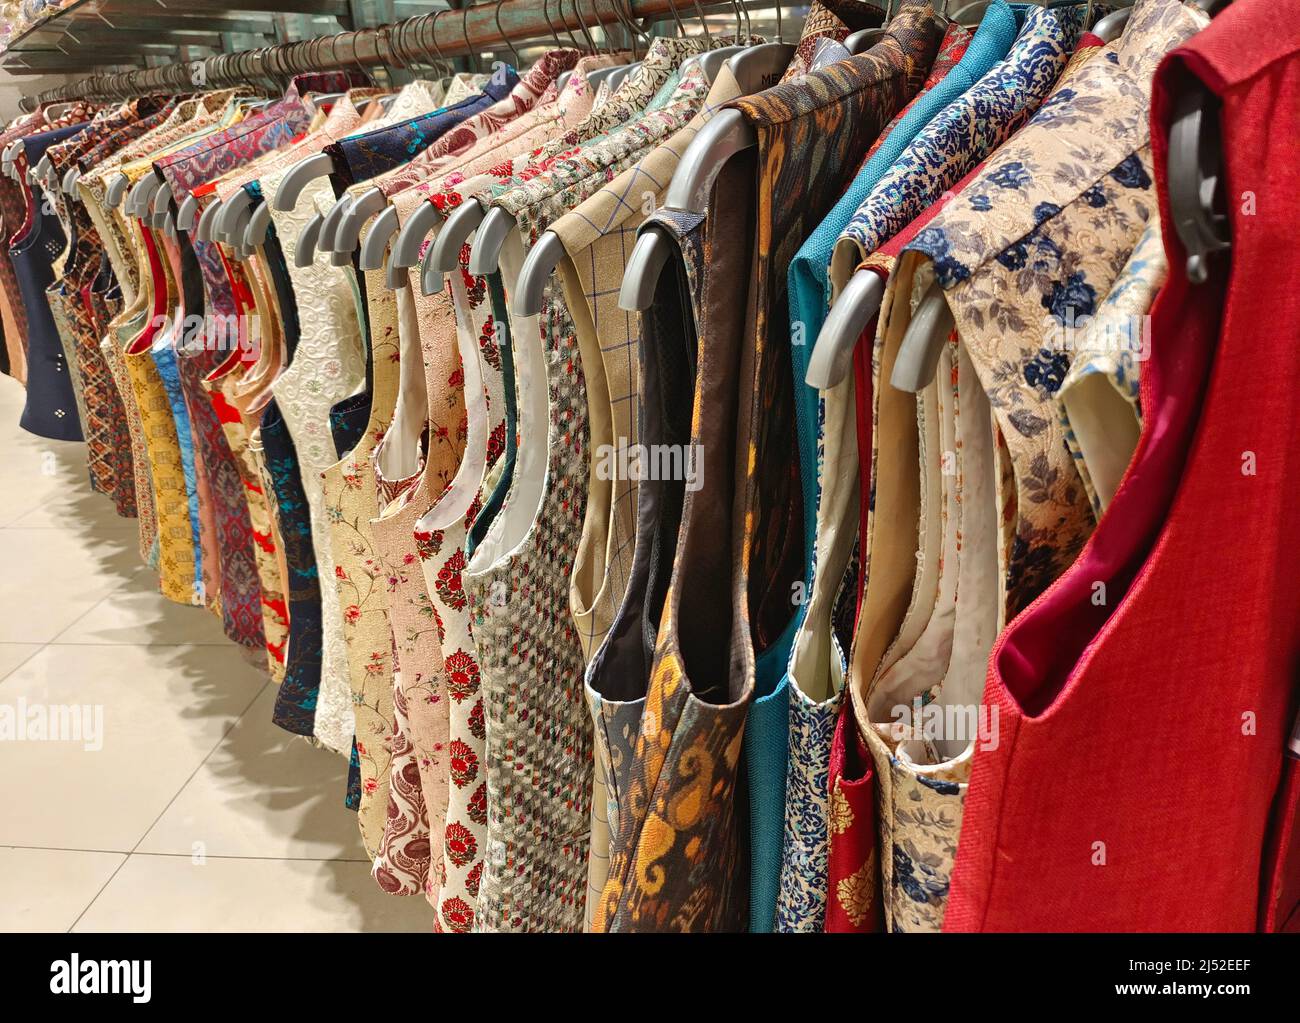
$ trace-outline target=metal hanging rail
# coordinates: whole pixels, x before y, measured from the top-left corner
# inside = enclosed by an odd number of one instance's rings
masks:
[[[598,26],[631,26],[634,21],[652,22],[669,16],[680,23],[686,10],[702,16],[703,10],[734,11],[739,20],[746,5],[742,0],[707,0],[687,6],[674,0],[491,0],[461,9],[445,9],[392,23],[309,39],[128,72],[90,76],[24,99],[29,110],[42,103],[78,98],[108,100],[155,92],[192,90],[195,86],[222,87],[247,82],[282,88],[291,76],[308,71],[368,68],[407,68],[416,63],[441,62],[448,58],[491,51],[495,53],[512,42],[553,38],[569,43],[590,41],[589,31]]]

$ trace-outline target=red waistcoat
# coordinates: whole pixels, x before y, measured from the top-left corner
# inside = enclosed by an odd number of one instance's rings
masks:
[[[1152,113],[1153,146],[1170,277],[1152,312],[1152,355],[1140,368],[1145,430],[1124,482],[1078,562],[1003,632],[992,654],[985,698],[1000,713],[1000,743],[976,755],[945,922],[945,930],[1236,930],[1297,928],[1300,858],[1296,851],[1297,761],[1284,753],[1296,708],[1300,636],[1300,265],[1294,244],[1300,217],[1300,177],[1293,126],[1300,122],[1300,20],[1281,17],[1270,0],[1237,0],[1198,35],[1166,58],[1156,76]],[[1232,251],[1214,257],[1209,281],[1190,285],[1166,192],[1167,141],[1174,100],[1191,80],[1201,80],[1222,102],[1222,133]]]

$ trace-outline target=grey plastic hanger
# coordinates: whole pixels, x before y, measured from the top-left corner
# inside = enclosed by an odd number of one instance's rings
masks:
[[[475,238],[470,252],[469,269],[470,273],[481,276],[496,272],[498,268],[500,252],[510,232],[516,225],[516,219],[501,207],[493,207],[484,217],[475,234]]]
[[[1202,283],[1208,278],[1208,258],[1212,253],[1229,249],[1231,244],[1228,218],[1214,209],[1222,167],[1221,162],[1217,104],[1203,86],[1195,85],[1175,101],[1168,146],[1167,187],[1173,225],[1187,252],[1186,273],[1192,283]]]
[[[619,65],[615,66],[605,67],[588,72],[586,78],[593,91],[599,88],[600,84],[606,79],[610,78],[617,72],[624,70],[629,65]]]
[[[219,211],[220,200],[214,198],[204,210],[199,219],[193,234],[196,240],[207,242],[212,242],[212,221]]]
[[[726,46],[688,57],[684,64],[696,63],[700,66],[706,81],[712,84],[715,80],[722,66],[729,58],[745,49],[743,46]]]
[[[1222,169],[1221,140],[1218,102],[1203,85],[1194,84],[1175,101],[1169,136],[1167,167],[1167,189],[1173,225],[1187,252],[1186,273],[1192,283],[1202,283],[1208,278],[1208,257],[1213,253],[1231,248],[1231,239],[1227,217],[1215,211],[1214,204]],[[1225,7],[1230,0],[1195,0],[1196,6],[1211,18]]]
[[[844,41],[843,46],[852,54],[859,54],[864,52],[872,46],[887,33],[885,28],[869,28],[851,34]]]
[[[318,212],[314,214],[304,226],[298,237],[294,263],[296,268],[306,268],[313,264],[316,251],[316,247],[323,222],[323,215]]]
[[[384,209],[389,203],[382,189],[376,185],[356,198],[341,218],[335,235],[334,252],[350,254],[358,247],[360,231],[367,220]]]
[[[787,69],[795,51],[795,47],[791,44],[776,42],[759,44],[744,49],[730,58],[728,64],[740,87],[742,95],[749,95],[763,90],[776,83]]]
[[[343,197],[337,200],[325,215],[317,245],[319,251],[327,253],[333,252],[333,240],[339,224],[351,201],[351,196],[345,193]]]
[[[117,173],[109,181],[106,191],[106,201],[110,209],[115,208],[120,204],[129,184],[129,180],[125,175]]]
[[[386,205],[375,219],[361,246],[358,266],[362,270],[376,270],[383,267],[384,256],[390,241],[397,232],[400,225],[398,212],[395,206]]]
[[[305,158],[293,166],[285,175],[274,197],[274,205],[276,210],[288,212],[294,208],[302,191],[310,181],[333,173],[334,169],[333,161],[329,154],[322,152]]]
[[[42,156],[33,169],[32,173],[35,178],[42,181],[46,180],[52,171],[52,167],[49,155],[47,154]]]
[[[807,385],[822,390],[829,390],[846,378],[851,368],[855,347],[860,337],[880,308],[885,289],[884,279],[870,270],[859,270],[851,277],[832,306],[814,343],[805,378]]]
[[[75,166],[70,168],[63,178],[61,184],[61,190],[66,194],[74,194],[76,183],[81,175],[81,169]]]
[[[242,237],[241,218],[252,202],[252,196],[246,189],[240,188],[224,201],[221,211],[213,223],[213,236],[232,245],[238,237]]]
[[[265,242],[271,219],[271,206],[264,201],[257,206],[250,215],[248,226],[244,234],[243,244],[245,248],[251,250],[261,246]]]
[[[139,179],[135,182],[130,184],[123,196],[121,204],[121,212],[123,217],[132,218],[136,216],[134,198],[136,191],[143,179]]]
[[[660,274],[673,254],[672,243],[660,229],[652,225],[639,235],[625,267],[625,272],[621,283],[618,301],[619,308],[632,312],[643,310],[651,305]],[[536,286],[531,279],[525,283],[523,270],[528,269],[526,262],[516,286],[521,293],[533,294]],[[533,276],[540,273],[539,268],[532,271]]]
[[[238,254],[242,256],[247,256],[249,252],[244,251],[244,239],[248,226],[251,221],[251,208],[245,207],[232,227],[222,240]]]
[[[448,273],[454,270],[458,263],[461,246],[480,226],[485,216],[483,209],[477,200],[470,200],[463,203],[448,217],[441,231],[426,254],[423,267],[432,269],[435,273]]]
[[[127,200],[126,212],[130,216],[143,219],[149,211],[149,203],[161,184],[158,178],[152,174],[145,174],[136,184],[128,195]]]
[[[172,190],[169,183],[163,182],[154,194],[151,205],[152,215],[149,221],[154,228],[162,228],[170,213],[169,207],[172,196]]]
[[[396,264],[392,257],[392,247],[390,247],[385,268],[385,286],[390,290],[398,290],[411,280],[407,272],[408,267]],[[392,244],[395,248],[396,241]]]
[[[757,145],[757,135],[739,110],[726,109],[714,116],[696,135],[688,145],[673,175],[666,195],[665,206],[671,209],[700,213],[706,209],[712,185],[725,162],[737,153]],[[629,312],[647,309],[653,298],[659,275],[671,255],[671,243],[658,232],[648,232],[639,236],[627,263],[619,295],[619,307]],[[734,68],[737,57],[732,57],[730,65]]]
[[[734,155],[757,144],[756,133],[738,110],[727,109],[714,116],[697,134],[687,147],[674,173],[665,198],[665,207],[699,213],[705,209],[713,182],[724,163]],[[659,276],[673,253],[672,242],[659,231],[647,231],[639,236],[627,263],[619,294],[619,307],[627,311],[638,311],[649,307],[653,299]],[[782,43],[766,43],[744,48],[726,61],[744,96],[762,91],[778,80],[788,66],[796,47]]]
[[[389,272],[387,276],[388,287],[394,290],[401,285],[401,275],[397,272],[416,265],[419,261],[420,251],[425,239],[441,218],[441,213],[428,201],[420,204],[410,215],[402,226],[391,249],[388,261]]]
[[[640,61],[614,68],[608,79],[611,91],[617,90],[622,83],[641,63]]]
[[[954,318],[942,288],[937,282],[931,284],[922,298],[909,323],[898,349],[890,379],[891,385],[898,390],[914,393],[918,393],[934,381],[940,355],[954,324]]]
[[[538,239],[529,252],[522,265],[516,285],[513,306],[518,314],[526,316],[541,313],[545,285],[566,252],[562,241],[552,230],[546,230]]]
[[[686,64],[696,61],[709,83],[714,82],[723,64],[727,64],[744,94],[758,89],[746,88],[776,73],[775,68],[780,64],[781,74],[788,67],[795,48],[784,43],[760,43],[751,47],[740,45],[718,48],[686,58]],[[672,242],[658,229],[642,234],[630,254],[619,291],[619,308],[635,311],[649,307],[661,272],[672,255]],[[541,311],[543,289],[564,254],[564,245],[553,231],[545,231],[526,256],[515,285],[515,308],[526,316]],[[741,8],[737,5],[737,35],[740,35]],[[674,183],[681,168],[680,163],[672,177]],[[781,10],[777,5],[777,19]]]
[[[193,230],[198,210],[198,202],[197,198],[191,192],[182,202],[176,217],[176,227],[187,232]]]
[[[1105,16],[1098,20],[1091,30],[1092,34],[1107,43],[1114,41],[1121,35],[1132,13],[1132,7],[1126,7]]]
[[[556,81],[557,89],[557,93],[562,93],[569,80],[573,74],[573,70],[568,70],[560,73]]]
[[[427,297],[441,291],[445,279],[444,274],[426,263],[421,265],[420,278],[421,293]]]

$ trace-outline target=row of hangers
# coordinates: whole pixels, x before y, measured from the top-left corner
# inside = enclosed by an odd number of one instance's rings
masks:
[[[359,267],[364,270],[381,269],[390,239],[397,235],[384,277],[390,289],[400,287],[402,271],[415,265],[421,246],[441,215],[431,204],[424,204],[399,231],[396,211],[389,207],[384,193],[377,186],[358,197],[343,197],[328,213],[313,217],[299,236],[296,261],[300,267],[308,265],[323,251],[334,265],[348,265],[359,246]],[[502,245],[512,225],[503,210],[493,210],[484,215],[477,204],[466,204],[450,217],[421,267],[421,287],[427,295],[441,287],[442,275],[455,267],[461,244],[473,233],[477,233],[471,272],[493,273]],[[277,209],[292,210],[306,182],[334,171],[329,154],[318,154],[299,163],[285,179],[274,200]],[[640,64],[635,61],[597,70],[588,76],[588,84],[595,89],[607,82],[612,91]],[[743,47],[717,48],[695,58],[710,81],[723,61]],[[632,38],[632,57],[636,55],[638,38],[648,45],[651,36],[620,10],[620,20]],[[737,35],[748,34],[749,20],[745,7],[736,1]],[[380,215],[364,240],[359,237],[363,224],[376,213]],[[706,37],[710,32],[698,0],[694,4]],[[681,34],[686,35],[686,28],[674,6],[671,11]],[[599,52],[594,39],[584,27],[588,51]],[[566,72],[557,83],[562,90],[572,72]],[[551,29],[557,48],[563,44]],[[780,31],[780,9],[777,5],[778,35]],[[581,20],[581,8],[574,4]]]
[[[167,230],[195,230],[197,240],[225,242],[240,256],[247,256],[265,237],[271,210],[263,208],[250,212],[251,198],[241,192],[224,203],[213,202],[196,224],[197,202],[191,195],[177,212],[174,226],[168,220],[169,194],[162,185],[155,191],[147,181],[137,186],[141,191],[126,209],[129,215],[148,216],[152,225]],[[416,67],[415,53],[419,50],[425,22],[429,23],[429,41],[422,49],[426,55],[431,44],[437,61],[450,73],[451,69],[436,42],[438,17],[449,12],[441,11],[377,30],[387,39],[391,54],[402,54],[404,71]],[[373,193],[366,195],[363,202],[338,205],[327,218],[314,219],[304,233],[302,266],[316,256],[316,238],[333,239],[338,228],[345,226],[354,239],[364,221],[379,206]],[[278,208],[292,209],[307,182],[334,172],[329,154],[315,154],[294,167],[274,199]],[[561,24],[575,48],[596,52],[598,47],[577,0],[572,2],[584,40],[580,40],[564,22],[563,0],[555,0],[561,16]],[[594,87],[607,77],[614,88],[640,63],[635,62],[598,70],[588,78]],[[615,1],[612,6],[616,18],[633,39],[651,40],[649,36]],[[557,49],[565,46],[550,16],[548,0],[543,0],[541,12]],[[504,0],[498,0],[494,13],[497,29],[518,64],[520,56],[500,24],[500,9]],[[740,0],[731,0],[737,15],[737,24],[748,23],[748,14]],[[331,44],[330,66],[341,66],[332,48],[340,36],[311,41]],[[462,8],[462,29],[469,47],[466,17],[472,5]],[[341,94],[314,97],[317,105],[326,105]],[[351,258],[334,251],[329,257],[340,266]],[[122,198],[110,185],[108,200],[113,206]],[[683,34],[686,28],[673,5],[671,13]],[[698,2],[694,1],[706,34],[709,30]],[[408,32],[416,34],[416,44],[412,47],[405,39]],[[265,51],[253,51],[253,57],[265,57]],[[561,88],[571,72],[564,73],[560,79]],[[393,96],[379,98],[381,103],[391,103]],[[256,77],[257,60],[249,77]],[[393,72],[384,61],[390,80]],[[383,51],[376,45],[377,56]]]
[[[335,265],[350,265],[355,251],[361,270],[384,269],[387,286],[394,290],[403,284],[403,272],[419,264],[422,292],[430,295],[441,288],[444,275],[458,268],[461,246],[470,241],[470,272],[479,276],[496,272],[503,243],[514,226],[510,215],[498,207],[485,213],[479,203],[466,203],[454,210],[420,260],[424,242],[443,215],[426,202],[402,226],[382,190],[376,187],[357,197],[343,196],[327,213],[314,215],[298,239],[296,262],[305,267],[323,254]],[[1168,178],[1173,224],[1188,253],[1188,276],[1194,281],[1205,280],[1208,256],[1229,247],[1226,218],[1215,211],[1221,184],[1217,118],[1213,97],[1196,88],[1179,98],[1170,135]],[[155,175],[147,175],[124,197],[125,177],[111,181],[107,200],[112,206],[125,198],[123,212],[175,237],[177,230],[190,231],[197,240],[222,242],[246,257],[264,240],[272,212],[266,203],[251,211],[251,196],[242,189],[224,203],[214,201],[196,221],[197,200],[187,196],[173,220],[170,188]],[[869,271],[857,271],[835,300],[812,352],[805,382],[821,390],[835,386],[847,378],[857,341],[879,310],[884,290],[882,278]],[[704,214],[714,180],[728,159],[757,145],[756,135],[739,111],[725,109],[707,123],[686,149],[667,191],[666,207],[690,213]],[[895,388],[916,393],[933,380],[940,351],[953,323],[950,309],[937,283],[922,299],[903,338],[890,381]],[[761,91],[780,78],[796,48],[782,40],[779,3],[776,42],[716,48],[694,58],[711,82],[725,61],[745,94]],[[619,307],[634,313],[649,307],[659,275],[673,253],[669,239],[654,229],[641,233],[630,255],[619,295]],[[540,313],[544,287],[564,253],[559,237],[547,230],[530,249],[512,292],[515,311],[524,316]],[[272,201],[279,210],[291,210],[309,181],[335,172],[330,155],[322,153],[303,159],[286,176]],[[947,14],[945,0],[936,0],[936,18],[976,27],[989,2],[978,0]],[[1132,10],[1126,7],[1101,18],[1090,30],[1108,43],[1121,34]],[[878,27],[853,34],[844,43],[851,54],[865,52],[886,30]],[[594,73],[616,87],[639,62],[635,60]],[[650,38],[634,20],[622,13],[619,22],[628,30],[635,58],[638,43]],[[1193,0],[1210,17],[1231,0]],[[21,140],[8,146],[0,158],[10,174]],[[565,27],[579,48],[597,51],[595,40],[583,22],[584,45]],[[77,181],[73,171],[61,183],[46,182],[71,193]],[[749,18],[738,0],[734,0],[739,37],[742,17]],[[392,50],[411,55],[399,36]],[[324,106],[342,94],[313,97]],[[563,45],[547,13],[556,47]],[[695,2],[702,27],[708,32],[702,9]],[[363,238],[361,228],[379,213]],[[672,12],[683,35],[686,25]],[[29,172],[40,181],[40,165]]]
[[[421,290],[428,295],[441,288],[444,275],[457,267],[461,248],[473,234],[468,271],[479,276],[497,271],[501,248],[514,225],[512,216],[498,207],[485,212],[478,203],[465,203],[452,212],[420,262],[419,254],[426,239],[443,215],[431,204],[422,204],[399,230],[396,213],[380,188],[375,188],[354,199],[344,197],[327,213],[313,218],[298,239],[297,262],[308,266],[318,252],[327,252],[334,265],[350,264],[353,252],[359,248],[358,263],[361,270],[385,269],[385,281],[392,290],[401,286],[402,272],[420,263]],[[757,92],[778,80],[796,50],[792,43],[776,42],[714,48],[689,60],[698,63],[706,79],[711,81],[726,62],[744,94]],[[525,316],[540,312],[543,287],[564,253],[557,235],[545,231],[531,249],[516,283],[515,308]],[[313,177],[331,170],[322,159],[314,157],[298,165],[283,183],[274,200],[279,209],[292,209],[303,184]],[[883,28],[860,31],[844,41],[849,53],[865,52],[884,32]],[[595,76],[610,75],[610,87],[616,87],[637,64],[633,63],[595,72]],[[378,216],[364,238],[359,237],[363,224],[378,212]],[[778,41],[783,36],[779,4],[776,8]],[[696,4],[702,25],[708,28]]]

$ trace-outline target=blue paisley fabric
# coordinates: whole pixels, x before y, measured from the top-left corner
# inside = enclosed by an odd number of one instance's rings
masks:
[[[202,544],[198,489],[195,460],[194,440],[189,413],[185,400],[176,353],[169,334],[162,333],[150,352],[163,384],[175,423],[186,489],[194,552],[196,592],[203,592],[203,570],[201,558]]]
[[[464,121],[508,96],[520,79],[513,66],[499,66],[480,92],[460,102],[385,128],[348,137],[324,147],[334,162],[333,178],[340,191],[351,185],[365,181],[408,162],[431,145],[444,134]]]
[[[279,727],[299,735],[312,736],[320,681],[322,638],[319,579],[311,537],[309,510],[302,484],[296,450],[284,419],[273,399],[263,412],[260,429],[267,468],[275,491],[276,511],[288,572],[288,601],[291,633],[286,658],[285,677],[277,694],[272,719]]]
[[[914,219],[1023,125],[1047,96],[1065,66],[1083,28],[1084,5],[1062,8],[1037,8],[1031,11],[1007,56],[971,88],[932,119],[872,189],[839,238],[833,255],[833,275],[851,269]]]

